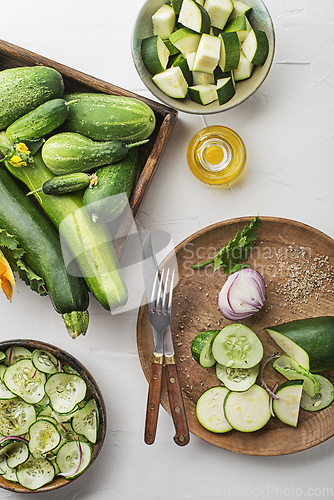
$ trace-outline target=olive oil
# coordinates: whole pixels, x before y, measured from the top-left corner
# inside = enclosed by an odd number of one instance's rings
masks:
[[[193,174],[200,180],[205,183],[215,185],[229,184],[239,176],[245,167],[247,155],[245,146],[242,140],[237,133],[227,127],[219,126],[209,126],[204,128],[195,134],[188,145],[187,154],[187,159],[189,167]]]

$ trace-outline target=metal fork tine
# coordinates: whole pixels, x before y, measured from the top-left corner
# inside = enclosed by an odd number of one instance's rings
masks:
[[[151,294],[150,303],[154,305],[154,307],[156,307],[157,299],[158,296],[157,291],[157,287],[159,287],[158,271],[157,271],[155,276],[153,285]]]
[[[170,311],[171,313],[172,299],[173,291],[173,287],[174,281],[175,271],[173,270],[171,277],[171,281],[169,295],[169,300],[167,309],[169,313]]]

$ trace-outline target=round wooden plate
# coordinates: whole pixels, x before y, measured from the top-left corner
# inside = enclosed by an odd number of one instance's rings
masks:
[[[190,431],[200,438],[218,447],[243,454],[269,456],[289,454],[310,448],[334,436],[334,404],[319,412],[300,411],[298,426],[295,428],[282,423],[273,416],[263,429],[248,434],[233,430],[225,434],[216,434],[208,431],[199,424],[195,413],[196,403],[200,395],[208,388],[221,385],[215,374],[215,368],[205,369],[193,360],[190,349],[193,338],[202,331],[208,329],[219,329],[230,323],[221,316],[217,306],[218,294],[227,277],[222,270],[214,271],[212,265],[196,271],[192,270],[192,265],[210,258],[251,221],[251,217],[244,217],[214,224],[197,232],[178,245],[175,249],[179,279],[174,291],[171,327],[174,341],[177,365]],[[264,328],[280,323],[307,317],[333,314],[334,278],[334,241],[322,232],[299,222],[281,218],[262,217],[256,243],[248,261],[251,266],[261,272],[265,280],[267,289],[267,300],[261,311],[243,323],[255,331],[263,343],[265,357],[275,352],[282,352],[266,332]],[[152,334],[144,298],[138,314],[137,331],[137,341],[140,360],[145,376],[149,379],[153,347]],[[268,364],[265,370],[265,380],[270,387],[285,380]],[[166,384],[163,380],[161,403],[165,410],[170,413]],[[160,267],[175,264],[174,253],[168,256]],[[333,383],[334,371],[324,373]]]

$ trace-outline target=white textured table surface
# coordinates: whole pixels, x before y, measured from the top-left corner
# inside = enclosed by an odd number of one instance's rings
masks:
[[[189,171],[185,155],[188,142],[203,125],[202,118],[180,113],[173,132],[139,215],[139,223],[145,227],[162,229],[170,233],[175,245],[197,230],[218,221],[241,216],[265,215],[289,218],[309,224],[334,238],[333,208],[334,90],[334,0],[265,0],[276,29],[276,52],[273,67],[263,86],[241,106],[228,112],[205,117],[206,124],[222,124],[236,130],[244,140],[248,153],[248,165],[244,175],[228,189],[214,189],[199,182]],[[112,317],[92,301],[90,307],[90,326],[86,336],[73,341],[67,335],[61,321],[46,298],[41,298],[19,282],[11,304],[0,294],[1,325],[0,340],[12,338],[34,338],[55,344],[76,356],[91,372],[99,384],[104,396],[108,413],[107,437],[102,452],[90,470],[72,484],[49,494],[32,494],[30,498],[109,500],[156,499],[162,500],[269,499],[305,499],[334,497],[334,439],[306,451],[282,457],[260,457],[239,455],[217,448],[192,436],[189,446],[178,448],[173,441],[173,426],[170,416],[161,408],[156,441],[153,446],[144,445],[143,438],[147,385],[138,359],[136,341],[136,309]],[[131,30],[144,0],[111,1],[59,0],[51,5],[41,0],[18,0],[1,4],[1,38],[5,40],[76,69],[153,99],[141,82],[133,65],[130,50]],[[17,498],[15,494],[0,489],[0,499]]]

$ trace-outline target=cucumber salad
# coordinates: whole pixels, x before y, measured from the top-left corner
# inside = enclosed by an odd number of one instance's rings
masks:
[[[245,264],[248,253],[241,254],[239,261],[227,264],[227,249],[238,243],[243,234],[243,244],[249,249],[255,240],[260,220],[256,219],[224,247],[219,252],[214,260],[215,270],[224,262],[224,270],[229,276],[218,297],[218,306],[223,316],[232,322],[220,330],[206,330],[197,334],[191,343],[191,353],[194,360],[206,369],[214,369],[217,380],[217,384],[207,390],[198,398],[196,406],[196,416],[201,425],[210,431],[217,433],[224,433],[234,429],[244,432],[256,431],[264,427],[272,417],[276,417],[285,424],[297,427],[301,408],[312,412],[322,410],[330,405],[334,400],[334,386],[330,379],[318,373],[334,369],[333,347],[334,343],[334,316],[309,317],[304,319],[287,322],[266,328],[266,331],[284,353],[277,352],[264,356],[263,345],[254,331],[240,321],[256,313],[266,300],[264,280]],[[269,362],[277,373],[286,378],[283,383],[276,382],[270,389],[265,380],[265,369]],[[208,265],[210,260],[192,267],[199,268]],[[243,303],[247,307],[240,307]]]
[[[152,34],[141,41],[141,52],[143,63],[152,76],[152,80],[161,91],[173,98],[182,99],[187,96],[195,102],[204,105],[217,101],[221,106],[232,99],[237,90],[236,86],[237,82],[251,77],[254,67],[265,63],[269,52],[268,37],[264,31],[253,28],[248,17],[252,7],[238,0],[174,0],[164,4],[152,15]]]
[[[49,483],[58,475],[70,480],[81,474],[90,464],[93,445],[97,442],[99,421],[98,409],[94,398],[82,377],[68,365],[64,365],[51,353],[43,349],[30,350],[22,346],[15,345],[0,353],[0,473],[6,480],[17,483],[30,490],[36,490]]]

